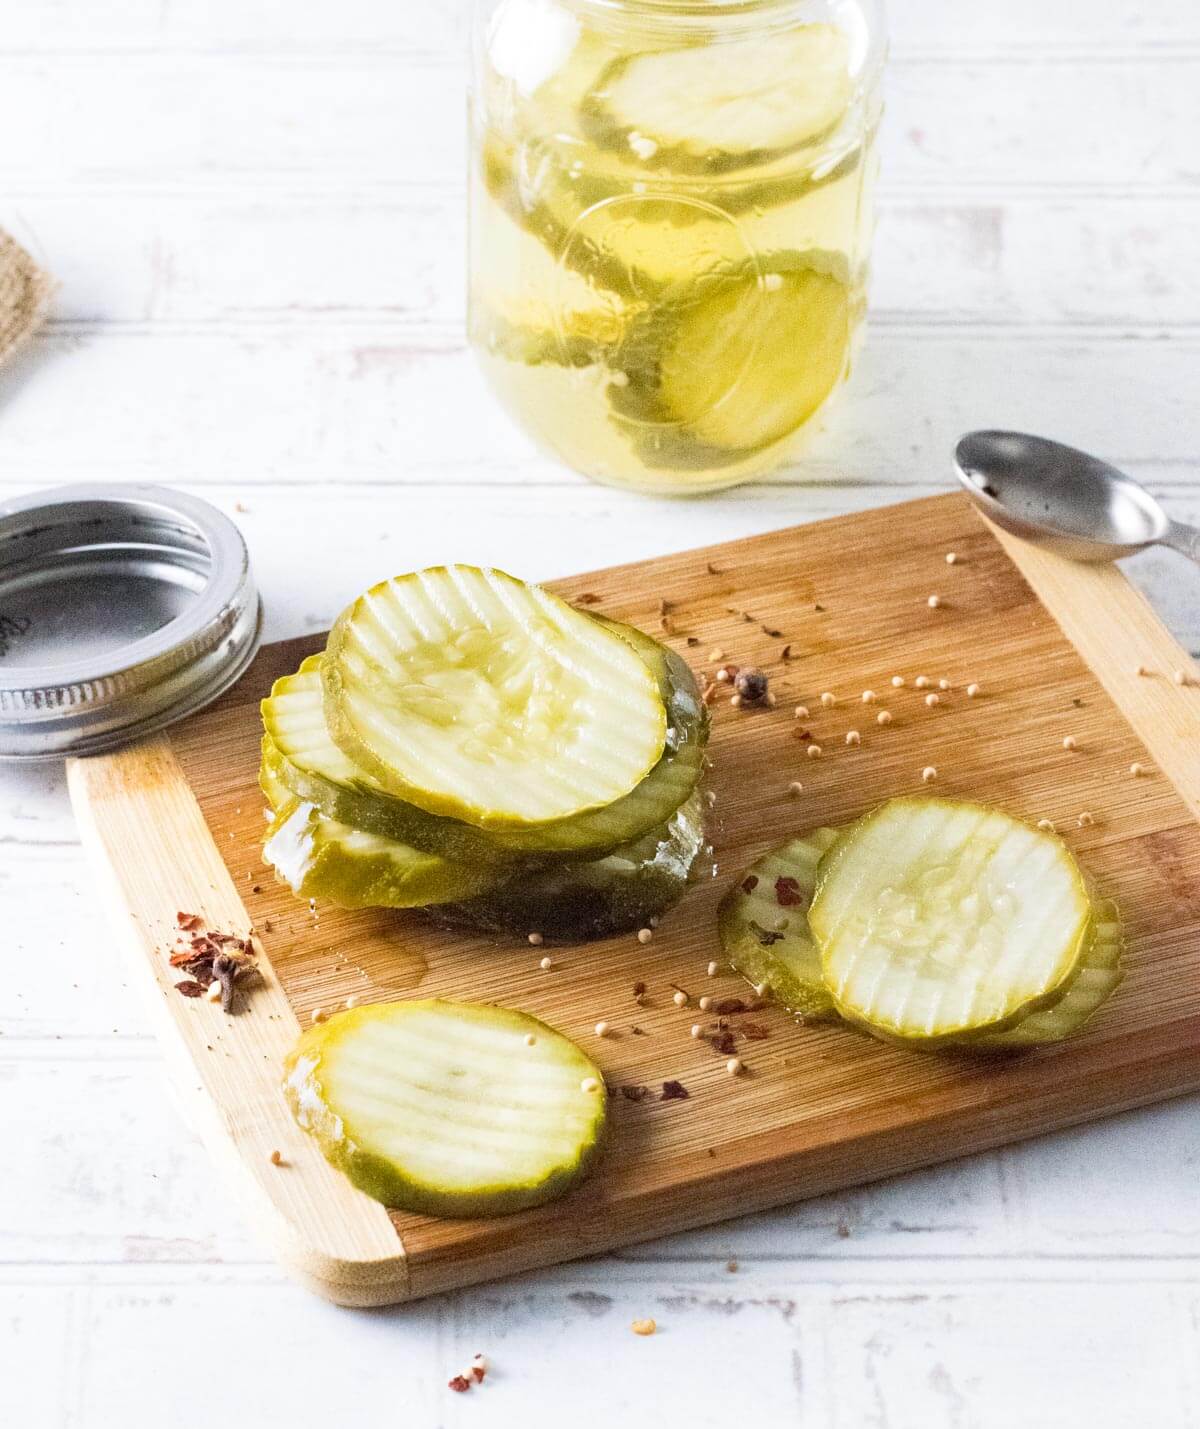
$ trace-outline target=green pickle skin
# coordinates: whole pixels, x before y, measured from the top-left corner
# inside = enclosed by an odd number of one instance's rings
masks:
[[[602,856],[664,822],[690,796],[701,776],[710,718],[690,668],[677,654],[638,630],[592,613],[592,618],[611,626],[637,652],[655,678],[667,715],[666,746],[658,762],[632,792],[605,807],[530,831],[484,831],[449,817],[428,813],[380,788],[366,776],[352,784],[335,783],[287,756],[272,736],[271,696],[263,703],[264,719],[268,731],[263,750],[265,776],[337,821],[458,861],[523,867],[549,860]],[[321,657],[309,657],[296,674],[310,678]],[[277,682],[272,697],[290,687],[298,676],[288,676]]]
[[[283,1091],[297,1124],[315,1139],[325,1159],[367,1195],[387,1206],[430,1216],[480,1218],[511,1214],[556,1200],[591,1171],[607,1140],[608,1110],[602,1072],[578,1046],[536,1017],[503,1007],[432,1000],[405,1004],[369,1004],[339,1013],[303,1032],[284,1062]],[[499,1180],[467,1190],[442,1187],[415,1176],[401,1164],[374,1150],[326,1084],[323,1065],[336,1039],[351,1037],[396,1007],[438,1008],[450,1015],[466,1015],[492,1026],[507,1027],[564,1049],[572,1064],[571,1076],[599,1081],[594,1118],[581,1138],[573,1160],[559,1160],[534,1180],[516,1183]]]
[[[978,1029],[931,1036],[903,1036],[840,1007],[823,980],[819,946],[807,922],[807,912],[843,830],[818,829],[774,849],[740,875],[722,900],[718,917],[722,947],[733,968],[784,1007],[809,1021],[836,1021],[885,1043],[915,1051],[971,1055],[1016,1055],[1078,1035],[1123,981],[1121,962],[1123,943],[1119,913],[1114,903],[1090,893],[1091,913],[1074,966],[1060,984],[1003,1020]],[[785,909],[774,907],[773,886],[777,876],[794,878],[796,904]],[[772,913],[786,913],[788,929],[776,931],[766,922]],[[749,893],[742,886],[750,875],[760,880]],[[776,942],[771,939],[775,931],[783,932]]]

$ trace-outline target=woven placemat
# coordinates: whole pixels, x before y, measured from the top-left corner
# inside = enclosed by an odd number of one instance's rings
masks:
[[[27,252],[4,230],[0,228],[0,365],[32,335],[43,319],[55,285],[49,275],[42,271]]]

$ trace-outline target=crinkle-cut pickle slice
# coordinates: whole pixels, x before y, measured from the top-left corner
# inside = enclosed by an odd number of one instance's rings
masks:
[[[851,325],[849,289],[838,275],[806,264],[802,255],[780,255],[762,261],[762,271],[720,279],[679,295],[677,320],[663,324],[662,339],[651,368],[656,411],[646,414],[682,428],[673,435],[699,447],[743,453],[763,448],[788,436],[813,416],[846,372],[850,349]],[[640,396],[638,373],[627,388],[613,392],[615,401],[626,404]]]
[[[1061,999],[1046,1008],[1031,1013],[1009,1030],[981,1036],[972,1044],[987,1049],[1016,1051],[1063,1040],[1081,1031],[1122,981],[1123,933],[1118,911],[1112,901],[1104,900],[1095,904],[1093,929],[1078,969]]]
[[[1062,994],[1078,969],[1090,932],[1092,912],[1083,876],[1063,841],[993,809],[954,801],[911,797],[892,800],[847,829],[822,862],[808,922],[821,947],[823,975],[841,1015],[876,1034],[914,1046],[931,1046],[974,1033],[1003,1031]]]
[[[835,129],[854,98],[848,37],[833,25],[816,23],[795,27],[785,33],[634,54],[617,60],[602,72],[580,108],[590,135],[604,147],[631,152],[648,167],[659,166],[676,172],[713,173],[755,164],[815,142]]]
[[[327,1159],[367,1194],[387,1205],[438,1216],[479,1217],[519,1211],[557,1198],[586,1172],[602,1143],[607,1101],[601,1072],[579,1047],[549,1026],[524,1013],[488,1005],[433,1000],[372,1004],[339,1013],[304,1033],[286,1061],[284,1089],[298,1124],[315,1137]]]
[[[735,970],[793,1012],[811,1018],[832,1016],[835,1012],[834,1001],[823,979],[820,953],[808,924],[807,911],[815,888],[819,862],[840,835],[837,829],[819,828],[771,850],[750,866],[723,898],[718,914],[719,934],[726,957]]]
[[[680,656],[637,629],[594,614],[631,645],[653,675],[669,718],[665,749],[656,766],[628,795],[603,808],[531,830],[481,830],[453,819],[433,815],[389,793],[373,776],[361,769],[334,744],[325,725],[319,656],[308,657],[296,674],[277,680],[262,708],[265,729],[264,764],[296,797],[312,802],[331,818],[457,860],[491,863],[543,858],[598,857],[661,825],[692,793],[702,773],[709,717],[690,668]]]
[[[628,794],[659,760],[666,740],[667,717],[655,680],[627,641],[552,594],[493,569],[448,565],[382,581],[356,600],[336,621],[321,665],[327,725],[336,744],[394,793],[419,807],[488,829],[539,826],[606,805]]]
[[[476,896],[497,885],[506,875],[501,865],[457,863],[388,838],[358,830],[324,816],[311,802],[292,799],[279,808],[263,842],[263,858],[298,897],[318,899],[346,908],[386,907],[409,908],[446,903]]]
[[[699,793],[694,793],[666,823],[600,859],[560,862],[542,870],[518,874],[499,887],[469,901],[433,910],[440,918],[491,932],[538,933],[548,939],[578,940],[602,937],[643,927],[678,902],[695,876],[705,849],[703,810]]]

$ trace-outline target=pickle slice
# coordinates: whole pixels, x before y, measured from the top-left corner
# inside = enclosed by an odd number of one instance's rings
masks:
[[[388,1205],[430,1215],[468,1217],[506,1214],[557,1199],[588,1170],[602,1144],[608,1102],[600,1071],[578,1046],[547,1025],[523,1013],[489,1005],[430,1000],[373,1004],[340,1012],[304,1033],[286,1061],[284,1090],[298,1124],[315,1138],[326,1158],[366,1194]]]
[[[816,23],[795,27],[786,33],[740,38],[720,43],[641,53],[615,60],[601,75],[582,103],[582,116],[591,136],[604,147],[633,153],[647,166],[660,165],[675,172],[709,174],[759,163],[819,141],[837,127],[853,98],[848,38],[833,25]]]
[[[750,866],[724,897],[719,910],[719,932],[725,955],[735,970],[793,1012],[813,1019],[835,1014],[834,1000],[824,981],[819,950],[808,923],[807,911],[816,885],[819,862],[840,835],[837,829],[819,828],[772,850]]]
[[[520,875],[474,900],[436,909],[437,916],[486,931],[526,935],[533,932],[554,940],[584,940],[640,928],[677,903],[696,876],[706,846],[701,797],[694,793],[665,825],[597,860],[561,863],[541,871]]]
[[[610,387],[610,401],[618,418],[629,418],[645,428],[637,434],[639,447],[653,464],[664,466],[705,466],[738,460],[789,436],[813,416],[846,372],[850,352],[851,320],[848,284],[838,272],[838,255],[777,255],[754,270],[673,291],[650,319],[638,325],[640,336],[627,342],[626,382]]]
[[[973,1045],[995,1050],[1018,1050],[1063,1040],[1079,1032],[1122,982],[1123,933],[1116,905],[1105,899],[1095,904],[1093,930],[1078,970],[1061,999],[1048,1007],[1030,1014],[1009,1030],[979,1037]]]
[[[667,716],[654,679],[626,641],[548,592],[492,569],[448,565],[394,578],[373,586],[344,612],[333,627],[321,667],[328,730],[339,747],[396,795],[427,810],[486,828],[534,828],[609,804],[629,793],[658,762],[666,742]]]
[[[370,907],[413,908],[469,898],[499,884],[504,876],[497,866],[456,863],[396,841],[358,830],[323,816],[311,803],[292,799],[280,807],[268,829],[263,848],[263,858],[298,897],[324,900],[340,907],[354,909]]]
[[[319,656],[308,657],[296,674],[277,681],[262,708],[267,737],[263,754],[269,777],[276,777],[294,796],[313,803],[332,819],[456,860],[491,864],[541,858],[599,856],[664,823],[694,790],[702,773],[709,717],[691,670],[678,655],[635,628],[592,614],[591,619],[604,622],[634,649],[655,679],[669,721],[664,752],[655,767],[628,795],[601,809],[531,831],[481,830],[459,821],[430,814],[394,796],[344,754],[331,740],[324,719]]]
[[[934,1047],[972,1034],[1003,1031],[1062,996],[1078,969],[1090,935],[1092,911],[1082,875],[1065,843],[993,809],[943,799],[893,799],[845,831],[823,860],[808,921],[821,948],[823,977],[842,1016],[876,1034],[915,1047]]]

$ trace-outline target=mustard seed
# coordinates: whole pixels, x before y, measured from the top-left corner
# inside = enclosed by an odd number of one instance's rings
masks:
[[[1077,742],[1074,737],[1069,735],[1063,738],[1062,743],[1063,749],[1067,751],[1073,751],[1077,749]]]
[[[730,1057],[726,1063],[726,1072],[731,1076],[736,1076],[742,1072],[743,1068],[743,1064],[740,1058],[736,1057]]]
[[[675,1005],[680,1008],[684,1007],[688,1004],[689,1000],[688,994],[681,990],[677,990],[672,997]]]
[[[810,713],[808,707],[801,704],[796,706],[794,712],[795,719],[807,719]]]
[[[527,941],[531,946],[541,946],[544,941],[543,935],[539,932],[529,932]]]
[[[940,596],[933,594],[927,598],[927,604],[930,609],[936,609],[941,605]]]
[[[539,968],[544,971],[548,971],[552,969],[553,965],[552,959],[548,956],[544,956],[539,963]]]
[[[1051,820],[1044,818],[1038,821],[1037,825],[1037,829],[1049,832],[1054,832],[1055,826]]]
[[[710,961],[707,966],[707,975],[711,977],[716,976],[719,971],[719,964],[715,961]]]
[[[936,693],[930,693],[925,698],[925,704],[929,707],[936,707],[940,702],[940,696]]]
[[[877,699],[876,693],[872,689],[867,689],[862,692],[861,700],[865,704],[875,703]]]
[[[640,944],[647,944],[653,939],[653,931],[648,927],[643,927],[637,931],[637,939]]]
[[[847,746],[857,746],[861,744],[861,736],[858,730],[850,729],[845,736],[845,742]]]
[[[597,1078],[591,1077],[586,1077],[581,1082],[581,1091],[587,1094],[594,1094],[600,1090],[600,1082]]]
[[[822,752],[821,746],[811,742],[806,749],[806,753],[808,758],[812,759],[820,757]]]
[[[1141,763],[1135,761],[1130,765],[1129,770],[1130,774],[1135,777],[1139,777],[1145,772],[1144,767]]]
[[[946,554],[945,559],[946,564],[953,565],[957,563],[958,557],[955,552],[950,552]]]
[[[798,797],[803,791],[803,785],[798,781],[792,781],[788,786],[788,791],[791,796]]]
[[[919,675],[914,682],[915,688],[919,690],[927,689],[931,683],[930,678],[924,675]]]
[[[969,698],[976,698],[981,692],[981,688],[979,684],[975,683],[971,683],[967,685],[966,693]]]
[[[886,725],[892,722],[892,714],[887,710],[881,710],[876,718],[879,725]]]
[[[892,676],[891,683],[894,688],[902,688],[906,685],[905,677],[900,675]]]
[[[827,707],[833,707],[836,703],[836,697],[832,692],[826,691],[821,694],[820,698],[822,706]]]
[[[594,1031],[595,1035],[600,1038],[606,1037],[610,1031],[610,1024],[604,1020],[600,1020],[595,1024]]]
[[[937,769],[933,766],[926,766],[921,773],[922,782],[928,783],[933,782],[937,777]]]

